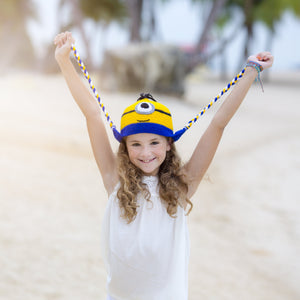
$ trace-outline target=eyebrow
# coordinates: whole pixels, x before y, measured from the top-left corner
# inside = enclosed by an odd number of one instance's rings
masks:
[[[136,142],[134,143],[138,142],[136,143],[141,143],[141,141],[139,140],[131,140],[133,141],[127,141],[130,143]],[[150,142],[154,141],[158,141],[160,139],[156,138],[154,138],[150,140]]]

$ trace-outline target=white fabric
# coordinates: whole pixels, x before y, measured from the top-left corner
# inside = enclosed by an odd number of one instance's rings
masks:
[[[178,207],[177,218],[171,218],[159,197],[158,190],[158,179],[154,176],[145,176],[142,182],[146,183],[151,194],[151,202],[146,201],[140,194],[137,201],[140,206],[135,220],[129,224],[120,216],[120,210],[116,194],[119,187],[119,184],[110,196],[103,221],[102,234],[103,257],[108,275],[107,287],[109,295],[116,300],[188,300],[188,281],[189,237],[185,213],[182,207]]]

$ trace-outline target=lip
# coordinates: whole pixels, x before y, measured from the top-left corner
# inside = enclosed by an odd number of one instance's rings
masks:
[[[156,159],[154,158],[153,158],[149,160],[140,160],[140,162],[146,164],[150,163]]]

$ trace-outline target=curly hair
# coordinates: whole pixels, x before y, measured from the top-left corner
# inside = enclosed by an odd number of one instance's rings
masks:
[[[120,144],[117,155],[118,161],[118,170],[120,182],[120,187],[117,193],[122,216],[129,224],[136,218],[138,206],[137,201],[137,194],[142,193],[146,200],[149,201],[151,196],[146,184],[142,183],[143,172],[130,161],[126,145],[125,139],[123,139]],[[160,197],[165,204],[167,212],[170,216],[175,218],[176,216],[178,205],[183,206],[184,201],[190,205],[189,211],[186,213],[189,214],[193,206],[192,202],[187,198],[188,186],[183,173],[182,175],[182,166],[181,161],[177,153],[174,143],[171,143],[171,149],[166,153],[166,157],[159,169],[158,175],[159,181],[159,191]]]

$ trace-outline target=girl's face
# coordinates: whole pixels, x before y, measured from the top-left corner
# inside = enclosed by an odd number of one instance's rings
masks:
[[[160,165],[163,163],[166,157],[166,152],[170,150],[171,146],[167,138],[159,135],[146,133],[137,134],[131,135],[126,138],[126,144],[130,161],[137,167],[142,170],[144,174],[150,176],[157,175],[159,170]]]

